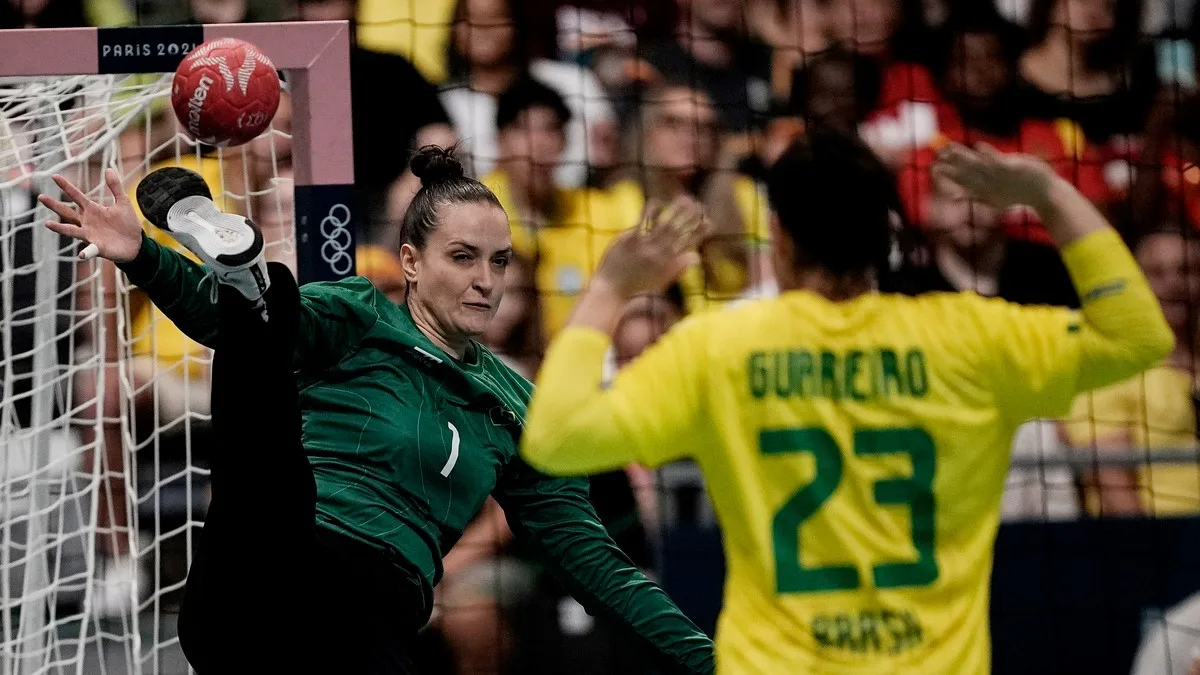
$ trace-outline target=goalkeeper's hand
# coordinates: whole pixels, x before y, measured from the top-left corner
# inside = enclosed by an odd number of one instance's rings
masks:
[[[75,208],[44,194],[39,196],[40,203],[55,213],[60,221],[46,221],[46,227],[57,233],[80,241],[86,244],[79,257],[84,260],[99,256],[117,263],[129,262],[137,256],[142,243],[142,229],[132,203],[123,189],[117,172],[112,168],[105,170],[105,181],[112,198],[112,204],[103,205],[92,200],[67,179],[59,174],[52,178],[69,200],[75,203]]]

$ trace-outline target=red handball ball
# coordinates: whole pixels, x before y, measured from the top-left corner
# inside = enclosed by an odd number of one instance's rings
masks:
[[[176,70],[172,87],[172,105],[178,119],[188,135],[197,142],[216,147],[236,146],[249,142],[266,130],[274,117],[280,100],[280,82],[275,66],[265,54],[252,44],[233,38],[222,38],[203,43],[187,55]]]

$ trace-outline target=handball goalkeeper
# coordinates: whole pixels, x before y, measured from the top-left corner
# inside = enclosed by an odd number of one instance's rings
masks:
[[[158,170],[141,181],[136,194],[142,213],[204,261],[202,266],[146,237],[114,170],[105,175],[114,204],[97,205],[61,176],[54,180],[77,209],[44,195],[39,200],[59,216],[49,229],[84,242],[120,268],[186,335],[215,350],[212,393],[215,451],[211,460],[212,501],[186,584],[179,627],[182,649],[197,672],[411,673],[408,644],[428,620],[443,558],[491,494],[502,506],[511,527],[585,607],[620,620],[654,663],[671,672],[713,672],[712,642],[611,542],[588,500],[586,479],[548,477],[533,470],[516,456],[531,386],[473,339],[483,334],[503,297],[505,269],[512,254],[508,218],[490,189],[466,176],[450,152],[427,146],[413,159],[412,170],[423,182],[404,218],[401,255],[408,288],[406,304],[393,304],[362,277],[298,286],[285,265],[264,262],[262,234],[250,220],[218,211],[201,177],[179,167]],[[204,283],[215,275],[216,302]]]

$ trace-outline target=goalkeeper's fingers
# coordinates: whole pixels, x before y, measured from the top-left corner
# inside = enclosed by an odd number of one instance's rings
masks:
[[[82,209],[94,203],[89,198],[72,183],[62,175],[56,174],[52,177],[53,180],[68,198]]]
[[[75,225],[81,225],[79,213],[71,207],[58,201],[47,195],[43,194],[39,196],[39,202],[44,206],[54,212],[63,222]]]
[[[123,188],[119,175],[115,169],[111,168],[105,170],[105,179],[109,190],[116,204],[122,204],[128,201],[128,196]]]
[[[80,260],[86,261],[97,257],[99,253],[99,247],[93,243],[89,243],[81,252],[79,255]]]
[[[66,223],[55,221],[46,221],[45,226],[52,231],[56,233],[73,239],[84,240],[83,228],[78,225],[70,223]]]

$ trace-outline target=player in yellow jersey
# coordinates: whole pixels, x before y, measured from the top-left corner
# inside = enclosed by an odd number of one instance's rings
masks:
[[[1057,242],[1082,300],[1082,310],[1019,306],[970,294],[932,294],[916,298],[878,293],[873,281],[888,256],[891,175],[858,139],[818,131],[795,143],[773,167],[768,186],[773,212],[773,262],[782,295],[730,310],[687,318],[601,388],[602,362],[621,308],[630,297],[660,289],[683,265],[678,256],[696,244],[686,217],[623,236],[614,243],[567,327],[550,346],[526,420],[521,452],[532,466],[557,475],[606,471],[635,462],[652,467],[690,456],[702,467],[723,533],[729,571],[717,639],[718,673],[779,673],[964,675],[990,672],[988,605],[992,553],[1013,432],[1026,419],[1067,414],[1076,392],[1117,382],[1151,366],[1170,352],[1174,341],[1156,301],[1126,246],[1089,202],[1038,159],[953,146],[942,150],[936,172],[1000,209],[1022,204],[1035,208]]]

